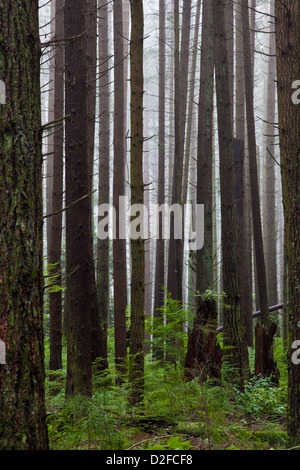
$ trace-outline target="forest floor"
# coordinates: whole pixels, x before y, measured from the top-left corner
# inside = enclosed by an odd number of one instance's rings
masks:
[[[130,384],[125,381],[122,386],[115,386],[113,373],[101,375],[94,374],[94,393],[92,398],[75,397],[66,400],[64,390],[65,371],[55,372],[55,381],[47,372],[47,404],[49,436],[51,449],[56,450],[192,450],[283,450],[290,448],[286,427],[287,384],[286,377],[286,364],[280,363],[281,375],[280,386],[274,386],[269,378],[257,377],[251,378],[242,392],[230,385],[223,382],[221,386],[212,386],[209,382],[201,383],[197,377],[189,383],[184,380],[182,370],[170,364],[162,366],[147,360],[145,372],[145,398],[142,407],[132,407],[129,403]]]

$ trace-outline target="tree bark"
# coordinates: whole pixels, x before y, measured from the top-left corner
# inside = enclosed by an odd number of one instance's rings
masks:
[[[80,0],[75,4],[70,0],[65,0],[65,36],[77,38],[65,47],[66,60],[65,58],[66,73],[65,104],[66,114],[71,116],[66,120],[65,146],[66,160],[65,180],[66,192],[66,204],[69,208],[66,212],[66,274],[67,278],[66,299],[67,349],[67,373],[66,392],[67,396],[79,394],[91,396],[92,390],[92,306],[94,292],[92,290],[93,260],[91,256],[91,215],[90,168],[88,154],[88,137],[87,80],[86,40],[85,35],[87,25],[86,12],[86,2]]]
[[[253,77],[253,70],[251,60],[250,38],[249,27],[249,21],[248,0],[242,0],[243,41],[244,57],[245,86],[247,123],[248,137],[248,143],[250,159],[250,182],[251,190],[252,212],[254,241],[257,281],[262,323],[266,326],[268,326],[269,321],[267,284],[263,245],[261,216],[257,164],[256,137],[255,130],[253,88],[254,84]]]
[[[221,227],[222,233],[222,247],[223,289],[226,294],[224,309],[224,344],[230,348],[227,360],[234,368],[230,372],[231,380],[235,381],[242,388],[248,367],[247,345],[242,341],[240,325],[241,319],[238,285],[238,269],[235,216],[234,182],[233,139],[231,115],[231,106],[229,88],[228,66],[227,62],[224,5],[224,0],[218,0],[214,3],[213,14],[214,40],[214,49],[216,80],[220,160],[221,213],[222,217]]]
[[[119,206],[119,197],[125,196],[125,167],[124,102],[125,97],[124,84],[124,56],[123,33],[123,15],[122,0],[115,0],[113,7],[114,39],[114,133],[113,137],[114,155],[113,203],[116,216],[116,237],[113,241],[113,261],[114,283],[114,324],[115,346],[115,358],[116,370],[120,373],[120,377],[117,377],[117,384],[122,381],[121,375],[125,373],[125,362],[127,354],[126,323],[127,294],[126,251],[126,239],[120,239],[120,229],[124,230],[124,227],[120,227],[119,222],[120,209]]]
[[[0,124],[0,185],[1,191],[0,224],[0,339],[4,342],[6,350],[6,364],[0,364],[0,450],[49,450],[44,391],[45,372],[44,366],[43,301],[42,222],[43,218],[42,203],[42,138],[41,115],[40,74],[40,50],[38,8],[38,1],[28,0],[23,2],[8,1],[0,3],[0,19],[2,35],[0,53],[0,79],[6,84],[6,104],[1,105]]]
[[[131,111],[131,140],[130,161],[131,183],[131,205],[144,205],[143,160],[143,103],[144,85],[143,62],[144,22],[143,4],[142,0],[131,0],[131,41],[130,45],[131,97],[130,107]],[[144,307],[145,299],[145,254],[144,241],[142,237],[136,239],[132,237],[131,242],[132,271],[131,278],[131,326],[130,346],[129,350],[132,363],[130,367],[130,379],[132,386],[131,403],[136,404],[143,400],[144,386],[144,351],[145,317]]]
[[[53,149],[54,153],[53,158],[53,181],[52,204],[52,211],[55,215],[52,216],[51,227],[49,256],[50,270],[50,274],[55,277],[54,284],[61,289],[61,272],[62,268],[61,259],[62,233],[62,213],[61,213],[63,197],[63,178],[64,124],[56,126],[53,130],[54,135],[53,138],[54,142]],[[54,292],[50,292],[49,300],[50,320],[50,351],[49,370],[58,370],[62,368],[62,291],[59,290]],[[57,45],[55,51],[54,98],[54,113],[53,120],[59,120],[64,114],[64,50],[62,46]],[[55,37],[56,41],[61,41],[64,37],[64,0],[56,0],[55,5]]]
[[[285,243],[288,278],[288,303],[287,307],[288,317],[288,370],[289,374],[288,383],[288,432],[291,438],[300,438],[300,397],[299,393],[300,383],[300,369],[298,364],[293,362],[292,357],[294,350],[293,343],[300,339],[300,255],[300,165],[300,113],[299,102],[292,99],[292,84],[294,80],[299,80],[300,74],[300,1],[290,2],[286,0],[275,0],[276,32],[277,80],[281,165],[281,171],[285,229]]]
[[[99,207],[103,204],[109,204],[110,174],[110,110],[109,95],[110,89],[109,82],[110,78],[109,67],[110,66],[109,55],[108,20],[108,6],[106,0],[101,0],[99,4],[100,13],[99,24],[99,107],[100,111],[99,120],[99,178],[98,182],[99,188],[98,199]],[[99,318],[101,339],[99,355],[100,359],[100,368],[104,369],[108,367],[107,358],[107,334],[109,311],[109,237],[104,240],[98,238],[97,243],[97,283],[99,310]]]
[[[275,38],[274,1],[272,0],[270,8],[270,15],[272,15],[270,19],[269,34],[269,45],[267,95],[265,125],[264,174],[264,200],[263,223],[264,244],[266,264],[266,270],[269,304],[274,305],[278,302],[277,285],[277,245],[276,212],[275,187],[275,152],[276,148],[275,143],[275,135],[276,131],[274,126],[275,120],[276,82],[276,51]]]
[[[205,243],[203,249],[196,252],[196,270],[197,274],[196,283],[196,289],[202,296],[207,289],[213,289],[213,212],[212,201],[213,153],[213,131],[212,126],[214,86],[214,64],[213,41],[213,23],[212,12],[213,6],[211,0],[204,0],[203,7],[202,38],[201,49],[201,67],[198,120],[198,140],[197,163],[197,204],[205,204],[205,226],[204,231]]]
[[[89,182],[89,190],[91,205],[93,208],[93,199],[94,165],[95,137],[96,90],[97,53],[97,0],[86,0],[86,6],[85,21],[86,27],[85,44],[86,68],[86,79],[87,119],[86,123],[87,129],[87,143]],[[90,287],[91,291],[90,296],[91,320],[92,337],[91,335],[92,363],[102,355],[101,344],[103,340],[100,328],[99,308],[98,304],[96,280],[94,257],[93,229],[94,231],[93,211],[91,211],[90,248]]]
[[[159,5],[159,117],[158,150],[158,197],[157,202],[159,206],[163,204],[165,200],[165,128],[165,113],[166,109],[165,105],[166,99],[166,90],[165,86],[166,78],[166,68],[165,64],[166,60],[166,25],[165,0],[160,0]],[[165,254],[165,243],[161,232],[162,228],[162,224],[160,220],[159,227],[159,233],[156,245],[156,264],[155,279],[154,302],[154,317],[157,317],[161,315],[161,309],[164,304],[164,294],[165,278],[164,274]],[[163,360],[163,351],[159,349],[152,352],[156,360]]]
[[[240,283],[241,309],[244,316],[246,326],[248,346],[253,346],[252,298],[252,235],[250,190],[249,185],[249,159],[248,152],[246,148],[246,136],[245,132],[246,128],[245,103],[245,83],[244,68],[243,45],[242,17],[241,15],[242,11],[241,0],[236,4],[236,59],[235,63],[236,77],[235,114],[235,132],[236,138],[243,144],[243,205],[242,209],[243,215],[243,220],[240,225],[242,233],[239,236],[239,252],[242,253],[239,260],[240,270]]]
[[[175,123],[175,145],[173,175],[172,200],[172,204],[178,204],[182,205],[182,180],[184,157],[187,96],[188,68],[190,43],[191,0],[185,0],[183,9],[182,30],[180,53],[179,50],[179,2],[175,0],[175,18],[175,117],[174,115]],[[169,247],[168,281],[167,282],[168,290],[174,299],[182,301],[182,282],[183,260],[183,239],[174,239],[174,221],[171,217],[171,225]]]

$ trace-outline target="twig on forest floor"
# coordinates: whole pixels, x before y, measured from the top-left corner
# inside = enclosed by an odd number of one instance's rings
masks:
[[[174,434],[176,435],[171,435],[159,436],[145,439],[138,442],[129,447],[127,450],[130,450],[135,447],[145,442],[154,441],[152,440],[160,439],[164,439],[174,437],[181,437],[185,435],[179,434]]]

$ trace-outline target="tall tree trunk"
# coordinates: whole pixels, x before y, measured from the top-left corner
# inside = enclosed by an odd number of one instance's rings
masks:
[[[91,195],[91,207],[93,207],[93,195],[92,197],[94,175],[95,125],[96,101],[96,82],[97,60],[97,0],[88,0],[86,3],[86,12],[85,16],[86,26],[85,44],[86,66],[87,111],[87,142],[89,181],[89,192]],[[90,254],[89,258],[91,263],[90,268],[90,287],[91,291],[90,295],[91,321],[92,335],[91,339],[92,361],[94,361],[101,356],[102,352],[101,344],[104,339],[100,327],[99,308],[98,304],[96,280],[96,275],[95,271],[93,234],[94,230],[93,210],[91,210],[91,222]]]
[[[131,183],[131,206],[144,204],[143,161],[143,103],[144,85],[143,62],[144,22],[143,4],[142,0],[131,0],[131,32],[130,55],[130,66],[131,100],[130,104],[131,114],[131,140],[130,161]],[[129,351],[132,362],[130,372],[130,378],[132,386],[132,390],[131,399],[134,404],[139,402],[143,399],[144,379],[144,346],[145,324],[144,300],[145,290],[145,258],[144,241],[142,237],[137,238],[131,237],[131,253],[132,263],[131,286],[131,326],[130,347]]]
[[[231,110],[231,114],[232,126],[233,128],[234,103],[234,2],[231,0],[225,0],[225,19],[226,41],[226,45],[228,61],[229,90],[230,94]]]
[[[196,252],[196,270],[197,274],[196,289],[202,296],[207,289],[213,289],[213,212],[212,201],[213,153],[213,131],[212,126],[214,86],[214,63],[213,40],[213,23],[212,12],[213,6],[211,0],[205,0],[203,4],[202,25],[201,62],[200,88],[199,101],[198,126],[197,180],[197,204],[205,204],[205,226],[204,231],[205,243],[203,249]]]
[[[40,73],[40,50],[38,8],[38,1],[28,0],[20,3],[13,1],[1,2],[0,17],[2,35],[0,53],[0,79],[6,84],[6,105],[1,105],[0,126],[0,185],[1,191],[0,222],[0,339],[4,342],[6,351],[6,364],[0,364],[0,450],[48,450],[44,388],[45,375],[44,366],[43,306],[42,219],[42,147]]]
[[[54,145],[54,131],[51,127],[47,136],[47,149],[46,172],[46,213],[49,214],[53,213],[52,207],[53,185]],[[56,58],[55,57],[55,45],[53,45],[49,52],[49,77],[50,87],[48,99],[48,112],[47,114],[48,122],[53,122],[54,118],[54,114],[55,100],[54,95]],[[52,219],[50,216],[46,221],[46,228],[47,238],[46,242],[48,261],[49,263],[51,239],[51,231]],[[55,39],[55,25],[56,21],[55,17],[56,13],[56,1],[53,0],[51,4],[50,13],[51,22],[54,26],[50,36],[50,40]]]
[[[92,289],[93,263],[91,245],[92,236],[91,231],[91,213],[90,170],[88,146],[89,142],[88,136],[87,75],[86,44],[85,32],[88,26],[86,4],[83,0],[78,1],[75,6],[71,0],[65,0],[65,35],[69,38],[77,37],[67,45],[65,50],[66,58],[66,86],[65,91],[66,115],[71,115],[66,121],[66,140],[65,144],[66,158],[66,204],[68,208],[66,212],[66,266],[67,286],[66,290],[67,332],[67,372],[66,395],[76,394],[91,395],[92,391],[92,315],[94,291]]]
[[[243,32],[241,26],[242,22],[241,9],[241,0],[236,4],[236,62],[235,60],[236,78],[235,113],[235,130],[236,138],[243,143],[243,210],[242,234],[239,241],[240,249],[242,253],[239,260],[240,270],[240,283],[241,309],[245,319],[248,345],[253,347],[252,294],[252,238],[251,209],[249,185],[249,181],[248,150],[246,153],[246,137],[245,132],[246,128],[245,109],[245,86],[243,48]]]
[[[260,204],[258,177],[257,160],[254,112],[253,85],[254,87],[253,72],[251,61],[250,36],[249,29],[249,21],[248,0],[242,0],[243,41],[244,57],[245,86],[247,123],[248,137],[248,143],[250,159],[250,180],[251,190],[252,212],[256,268],[259,293],[261,316],[261,321],[267,327],[269,323],[268,298],[263,243]]]
[[[175,148],[173,172],[172,204],[178,204],[182,205],[182,180],[184,157],[187,96],[188,69],[190,42],[191,0],[185,0],[183,8],[182,31],[180,53],[179,52],[179,2],[175,0],[175,18],[175,118]],[[168,284],[168,290],[174,299],[182,301],[182,283],[183,261],[183,242],[182,238],[174,239],[174,220],[172,217],[171,222],[171,228],[169,248]]]
[[[285,243],[288,277],[288,303],[287,307],[288,317],[288,368],[289,372],[288,387],[288,432],[291,437],[300,439],[300,397],[299,393],[300,381],[300,369],[297,360],[293,362],[293,354],[297,348],[293,343],[300,340],[300,246],[300,164],[300,110],[298,97],[299,95],[299,82],[297,87],[296,98],[293,94],[292,86],[293,80],[299,80],[300,74],[300,1],[275,0],[276,29],[277,81],[281,163],[281,169],[285,230]]]
[[[165,118],[166,86],[165,88],[166,74],[166,17],[165,8],[166,10],[165,0],[160,0],[159,5],[159,121],[158,144],[158,194],[157,203],[161,206],[165,200],[165,149],[166,145],[165,132]],[[156,265],[155,278],[154,301],[154,317],[157,317],[161,315],[161,309],[164,304],[164,294],[165,278],[164,274],[165,254],[165,243],[161,232],[162,228],[162,224],[160,220],[159,225],[159,232],[156,247]],[[152,351],[156,360],[163,360],[163,351],[159,349]]]
[[[110,90],[109,83],[110,78],[109,67],[109,48],[108,25],[108,6],[106,0],[101,0],[99,3],[99,88],[99,107],[100,111],[99,122],[99,189],[98,202],[100,207],[103,204],[109,204],[110,174],[110,111],[109,94]],[[98,292],[99,314],[100,332],[102,335],[99,354],[101,361],[100,367],[107,368],[107,333],[109,310],[109,237],[103,240],[98,237],[97,246],[97,286]]]
[[[257,338],[265,333],[265,338],[263,355],[265,359],[272,354],[272,348],[270,348],[268,343],[269,329],[274,327],[270,322],[266,272],[263,243],[260,203],[259,182],[257,163],[257,154],[254,113],[254,93],[253,89],[254,85],[253,70],[251,59],[251,49],[250,44],[248,0],[242,0],[243,41],[244,57],[245,87],[247,124],[248,136],[248,143],[250,159],[250,180],[252,209],[253,231],[255,258],[255,264],[257,285],[261,315],[261,332],[258,326],[256,330]],[[256,361],[264,366],[261,371],[257,366],[255,371],[263,375],[269,375],[273,373],[277,375],[273,361],[270,356],[265,362],[261,362],[262,351],[259,348],[260,342],[256,340]],[[273,371],[269,370],[272,363]]]
[[[52,216],[50,242],[49,261],[51,268],[50,274],[55,276],[54,282],[56,286],[61,287],[61,272],[62,268],[61,259],[62,233],[62,213],[61,213],[63,197],[63,172],[64,132],[64,125],[62,124],[53,129],[54,134],[53,177],[52,210],[55,215]],[[62,291],[59,290],[54,292],[50,292],[49,300],[50,312],[50,351],[49,370],[57,370],[62,368]],[[54,121],[59,120],[64,114],[64,47],[58,43],[55,50],[54,102]],[[56,41],[62,41],[64,37],[64,0],[56,0],[55,5],[55,37]]]
[[[200,24],[201,2],[198,2],[197,4],[195,20],[193,44],[193,48],[192,59],[190,69],[190,87],[188,100],[187,119],[186,139],[185,150],[184,169],[183,180],[182,201],[183,205],[187,203],[188,187],[189,176],[191,167],[192,159],[192,134],[194,122],[195,88],[198,53],[199,34]]]
[[[222,231],[222,247],[223,289],[226,294],[224,309],[224,344],[230,348],[227,354],[227,360],[233,367],[231,380],[236,381],[242,388],[248,367],[247,346],[242,340],[240,327],[241,316],[238,287],[237,250],[235,226],[234,172],[233,149],[233,139],[231,113],[231,107],[229,87],[228,67],[226,49],[225,17],[224,12],[224,0],[218,0],[214,1],[213,16],[214,38],[214,48],[218,117],[218,124],[220,159],[220,172]]]
[[[184,168],[183,179],[182,200],[182,204],[196,203],[197,181],[196,161],[195,148],[192,144],[195,138],[194,133],[196,125],[195,112],[196,73],[197,71],[197,62],[199,54],[199,35],[200,25],[201,7],[202,3],[198,2],[196,7],[194,33],[192,51],[192,58],[190,68],[190,76],[189,80],[190,86],[189,90],[187,114],[186,136],[186,140],[184,152]],[[195,302],[196,274],[194,267],[195,265],[195,252],[190,251],[188,255],[186,274],[186,282],[187,286],[186,303],[190,308]],[[190,223],[192,227],[194,222],[193,208],[192,210]]]
[[[265,186],[263,220],[264,246],[266,262],[266,270],[269,302],[271,306],[278,304],[277,286],[277,245],[276,214],[275,183],[275,148],[275,128],[274,130],[275,116],[276,86],[276,53],[275,36],[274,1],[272,0],[270,5],[269,34],[269,46],[268,69],[267,95],[265,124],[264,175],[264,184]]]
[[[123,15],[122,0],[115,0],[113,7],[114,39],[114,133],[113,137],[114,155],[113,203],[116,216],[116,237],[113,242],[113,261],[114,283],[114,324],[115,346],[115,358],[116,370],[122,375],[125,371],[125,363],[127,352],[126,327],[127,289],[126,258],[126,239],[120,238],[120,230],[125,230],[119,223],[120,208],[119,207],[119,197],[125,196],[125,151],[124,120],[124,56],[123,33]],[[117,377],[118,384],[122,379]]]
[[[148,215],[148,220],[145,221],[148,232],[148,238],[145,242],[145,281],[144,279],[145,287],[145,305],[144,303],[145,314],[148,319],[151,317],[152,311],[152,294],[153,278],[152,274],[153,268],[153,246],[150,232],[151,228],[151,207],[150,200],[151,192],[150,169],[151,151],[149,147],[149,139],[146,137],[150,134],[148,130],[149,124],[149,115],[144,117],[144,133],[145,137],[143,167],[143,175],[145,188],[144,197],[144,205]],[[144,349],[146,354],[150,353],[151,346],[150,341],[151,337],[147,332],[145,335],[145,345]],[[146,102],[144,107],[148,108]]]

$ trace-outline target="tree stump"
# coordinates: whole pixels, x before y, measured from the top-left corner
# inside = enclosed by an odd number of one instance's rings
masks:
[[[221,381],[222,353],[217,341],[217,306],[216,301],[212,298],[207,298],[199,297],[199,301],[197,311],[194,320],[193,328],[189,335],[187,351],[185,362],[185,377],[187,381],[191,381],[196,377],[200,377],[202,382],[209,378],[218,383]]]

